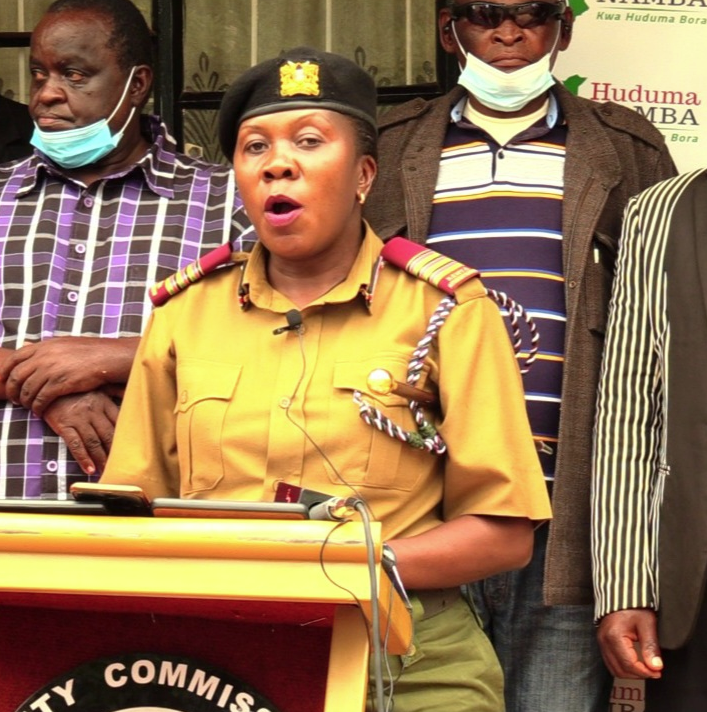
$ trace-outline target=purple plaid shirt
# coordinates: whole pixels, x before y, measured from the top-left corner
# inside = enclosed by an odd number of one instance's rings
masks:
[[[146,288],[198,258],[203,253],[229,240],[236,249],[249,249],[255,237],[236,194],[232,169],[199,161],[176,153],[174,140],[156,117],[143,117],[143,129],[154,137],[151,149],[134,168],[101,180],[87,187],[65,176],[59,168],[38,153],[22,162],[0,166],[0,348],[15,349],[24,342],[59,336],[99,336],[111,338],[140,335],[151,310]],[[71,482],[86,479],[64,444],[43,421],[21,407],[0,400],[0,497],[65,497]]]

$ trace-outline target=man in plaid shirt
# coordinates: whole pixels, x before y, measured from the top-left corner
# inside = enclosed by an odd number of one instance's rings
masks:
[[[191,159],[175,151],[175,142],[156,117],[139,114],[147,101],[153,80],[150,32],[141,14],[129,0],[56,0],[32,34],[30,112],[35,122],[32,157],[0,168],[0,497],[64,498],[72,481],[99,477],[108,455],[123,386],[126,382],[140,334],[150,310],[146,287],[188,264],[210,249],[229,240],[237,251],[254,238],[235,191],[231,169]]]

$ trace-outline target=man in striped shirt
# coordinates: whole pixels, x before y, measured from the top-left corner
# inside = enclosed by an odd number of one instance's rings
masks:
[[[608,324],[597,411],[593,489],[592,539],[599,641],[607,664],[615,675],[625,678],[646,678],[646,712],[690,712],[707,709],[707,607],[704,602],[707,564],[707,303],[707,171],[699,170],[659,183],[628,202]]]
[[[623,207],[632,195],[675,172],[661,134],[637,113],[613,104],[599,104],[574,96],[556,83],[549,72],[557,52],[569,47],[573,16],[563,0],[472,2],[445,0],[438,16],[441,45],[463,66],[459,87],[434,101],[415,100],[385,114],[380,126],[378,180],[367,202],[367,215],[382,238],[400,233],[481,270],[485,285],[507,292],[533,315],[540,334],[539,358],[524,379],[529,418],[553,502],[554,522],[536,531],[534,559],[526,569],[473,584],[474,597],[505,673],[507,712],[607,712],[611,679],[602,662],[593,625],[589,509],[592,425],[607,306]]]
[[[174,141],[156,117],[139,115],[148,100],[153,77],[150,32],[141,13],[129,0],[59,0],[50,7],[32,34],[30,111],[35,122],[34,155],[21,163],[0,167],[0,497],[65,497],[71,482],[99,475],[107,458],[118,410],[118,398],[128,376],[139,337],[149,312],[148,286],[198,258],[201,253],[230,240],[237,250],[248,240],[249,223],[235,194],[231,170],[197,161],[176,152]]]

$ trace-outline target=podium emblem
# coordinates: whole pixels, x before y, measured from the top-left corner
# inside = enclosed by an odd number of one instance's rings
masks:
[[[256,690],[230,673],[204,662],[180,656],[149,653],[132,653],[88,662],[53,680],[32,695],[18,708],[16,712],[36,712],[41,709],[56,712],[281,712],[272,703]]]

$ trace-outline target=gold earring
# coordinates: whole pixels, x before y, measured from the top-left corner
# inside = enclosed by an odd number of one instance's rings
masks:
[[[358,195],[358,202],[362,205],[364,205],[366,201],[367,196],[365,192],[364,191],[360,191]]]

